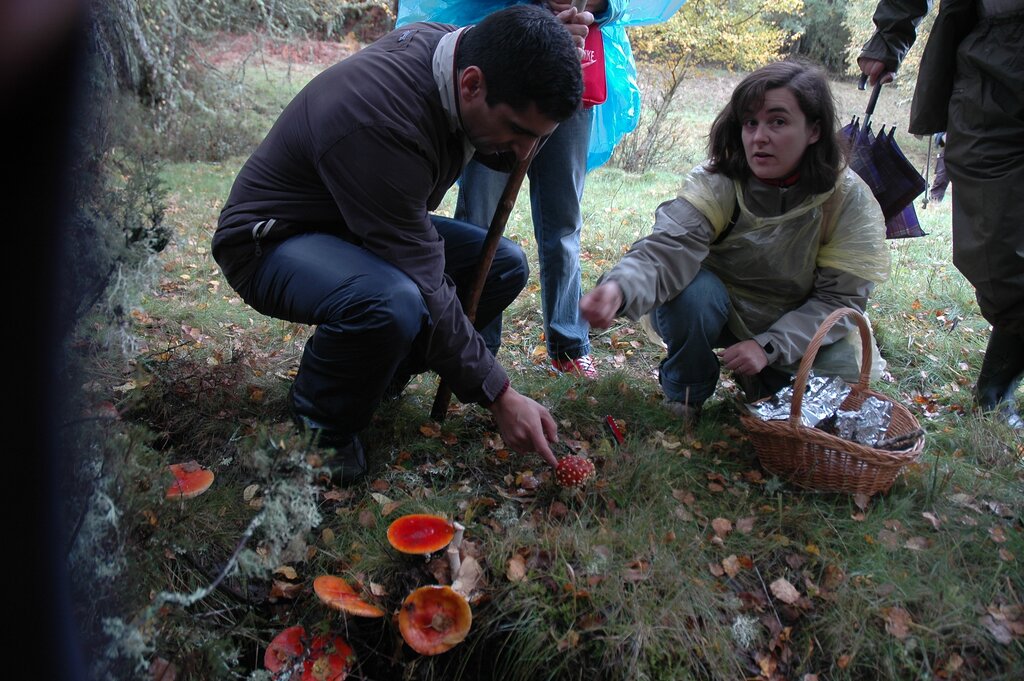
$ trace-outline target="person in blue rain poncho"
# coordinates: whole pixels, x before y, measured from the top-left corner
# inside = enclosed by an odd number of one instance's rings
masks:
[[[581,316],[578,304],[581,296],[580,241],[582,229],[581,203],[586,172],[606,162],[620,138],[636,126],[640,112],[640,93],[626,26],[653,23],[667,19],[681,6],[683,0],[643,0],[634,3],[623,0],[588,0],[578,22],[600,28],[604,45],[607,100],[601,104],[581,108],[572,118],[560,124],[535,157],[529,170],[531,207],[540,271],[539,276],[544,329],[548,352],[555,370],[594,379],[599,375],[590,355],[589,326]],[[511,4],[541,4],[557,14],[571,7],[569,0],[523,3],[495,0],[401,0],[396,25],[425,20],[469,25],[489,12]],[[509,176],[472,161],[463,171],[455,215],[456,219],[484,226],[489,224]],[[501,318],[497,318],[481,331],[489,347],[496,349],[500,343]]]
[[[790,380],[816,331],[830,313],[844,306],[863,312],[872,289],[888,277],[889,262],[883,214],[867,185],[847,166],[832,95],[824,72],[801,61],[782,61],[763,67],[742,80],[713,124],[709,142],[709,160],[685,176],[678,196],[657,208],[653,233],[633,244],[629,252],[581,301],[582,314],[594,327],[607,328],[618,315],[636,320],[649,313],[649,324],[667,346],[667,355],[660,367],[660,380],[668,408],[689,423],[700,416],[702,405],[714,393],[722,365],[733,372],[749,400],[775,392]],[[859,377],[859,336],[848,318],[829,330],[813,368],[818,375],[839,375],[854,382]]]

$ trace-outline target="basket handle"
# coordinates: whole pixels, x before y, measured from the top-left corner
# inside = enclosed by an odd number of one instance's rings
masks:
[[[860,391],[867,389],[872,365],[872,347],[870,331],[866,318],[854,308],[844,307],[835,310],[824,320],[811,340],[799,366],[794,383],[793,398],[791,406],[790,424],[796,429],[801,423],[800,418],[803,398],[809,374],[824,339],[833,326],[846,316],[851,316],[856,323],[860,333],[862,349],[861,370],[857,387]]]

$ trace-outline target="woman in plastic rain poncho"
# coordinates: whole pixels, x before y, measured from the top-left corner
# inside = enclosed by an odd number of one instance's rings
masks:
[[[868,186],[848,168],[837,123],[834,100],[823,71],[800,60],[773,63],[745,77],[711,126],[708,161],[688,173],[677,196],[657,208],[653,233],[635,243],[626,255],[580,302],[583,314],[593,327],[607,328],[617,316],[646,320],[668,348],[659,370],[667,408],[687,420],[694,420],[716,387],[722,365],[731,370],[750,401],[774,393],[789,382],[818,327],[835,308],[850,307],[863,312],[873,287],[886,279],[890,268],[883,215]],[[816,375],[838,375],[854,383],[859,375],[860,341],[852,321],[846,318],[830,330],[813,366]],[[874,348],[873,373],[880,373],[883,364]]]

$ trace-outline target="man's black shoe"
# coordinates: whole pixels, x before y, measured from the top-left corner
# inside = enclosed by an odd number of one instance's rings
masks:
[[[341,436],[337,433],[323,429],[312,430],[313,436],[313,443],[321,449],[333,450],[324,456],[323,464],[331,473],[332,481],[341,486],[346,486],[358,481],[366,475],[367,469],[364,449],[357,435],[349,435]]]
[[[334,451],[325,454],[323,462],[325,467],[331,472],[331,478],[334,483],[343,486],[351,484],[365,476],[367,469],[364,450],[358,436],[321,426],[297,411],[293,394],[294,385],[289,390],[286,400],[289,414],[300,432],[310,432],[311,444],[321,449]]]

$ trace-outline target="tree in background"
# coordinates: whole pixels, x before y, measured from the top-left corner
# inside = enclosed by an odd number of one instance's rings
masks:
[[[872,19],[878,0],[850,0],[847,6],[845,21],[849,36],[847,47],[847,58],[846,73],[860,77],[861,72],[857,64],[857,59],[864,45],[876,30]],[[908,97],[912,93],[917,79],[923,48],[927,41],[936,12],[932,11],[928,14],[916,30],[917,40],[902,62],[894,83],[902,92],[906,92]]]
[[[847,70],[847,47],[850,42],[850,35],[845,20],[848,4],[840,0],[804,0],[803,12],[780,15],[777,20],[780,26],[798,34],[791,48],[791,53],[799,55],[818,63],[831,74],[844,74]]]

